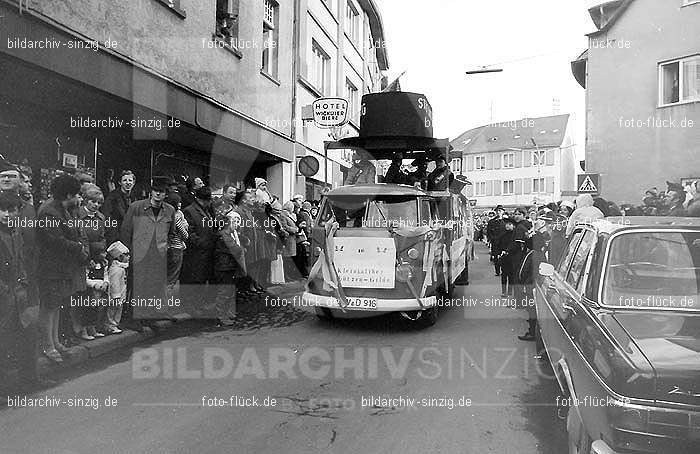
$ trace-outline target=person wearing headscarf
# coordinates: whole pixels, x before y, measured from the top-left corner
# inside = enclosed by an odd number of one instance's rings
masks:
[[[294,203],[290,201],[284,204],[282,208],[281,219],[281,224],[283,228],[289,235],[283,242],[282,252],[285,268],[285,275],[292,279],[298,278],[301,272],[296,268],[294,260],[298,253],[297,246],[300,230],[297,224],[297,215],[294,214]]]
[[[255,193],[256,197],[256,201],[261,204],[268,204],[272,202],[272,197],[270,193],[269,194],[268,184],[266,180],[262,178],[255,178],[255,183],[256,191]]]
[[[569,238],[575,227],[578,223],[591,222],[595,220],[604,218],[604,214],[599,209],[595,207],[593,197],[589,194],[581,194],[576,199],[576,209],[572,214],[568,222],[566,233],[567,238]]]
[[[216,242],[214,254],[214,269],[216,289],[215,306],[217,320],[220,325],[231,326],[236,316],[236,299],[237,285],[240,279],[246,275],[245,258],[245,249],[249,241],[238,233],[243,219],[240,214],[232,209],[225,213],[218,211],[216,225],[221,227],[216,234]]]

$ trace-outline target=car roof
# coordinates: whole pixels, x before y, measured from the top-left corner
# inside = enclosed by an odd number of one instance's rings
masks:
[[[608,217],[604,219],[595,221],[590,224],[596,228],[600,233],[613,233],[625,229],[651,228],[658,229],[665,229],[683,227],[687,227],[700,229],[700,218],[692,217],[649,216],[620,216],[616,217]]]
[[[426,192],[413,186],[394,184],[376,183],[378,184],[363,184],[343,186],[332,190],[326,195],[329,197],[356,196],[425,196],[430,195]]]

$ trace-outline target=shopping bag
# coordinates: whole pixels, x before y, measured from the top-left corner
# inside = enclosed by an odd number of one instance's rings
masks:
[[[278,253],[276,259],[271,262],[271,272],[270,276],[271,276],[270,280],[272,284],[282,284],[285,282],[283,261],[282,254]]]

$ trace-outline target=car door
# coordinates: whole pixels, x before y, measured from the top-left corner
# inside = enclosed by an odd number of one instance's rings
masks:
[[[562,306],[562,298],[565,294],[564,281],[574,257],[579,243],[583,234],[583,229],[574,231],[560,260],[555,266],[555,273],[551,276],[545,276],[539,285],[536,294],[537,314],[541,335],[547,350],[548,355],[553,365],[562,357],[562,347],[566,341],[564,330],[560,323]]]

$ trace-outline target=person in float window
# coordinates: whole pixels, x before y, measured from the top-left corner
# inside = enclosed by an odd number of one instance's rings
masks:
[[[353,166],[349,169],[344,185],[365,184],[372,184],[376,183],[376,167],[370,162],[371,156],[363,150],[357,150],[353,156]]]

